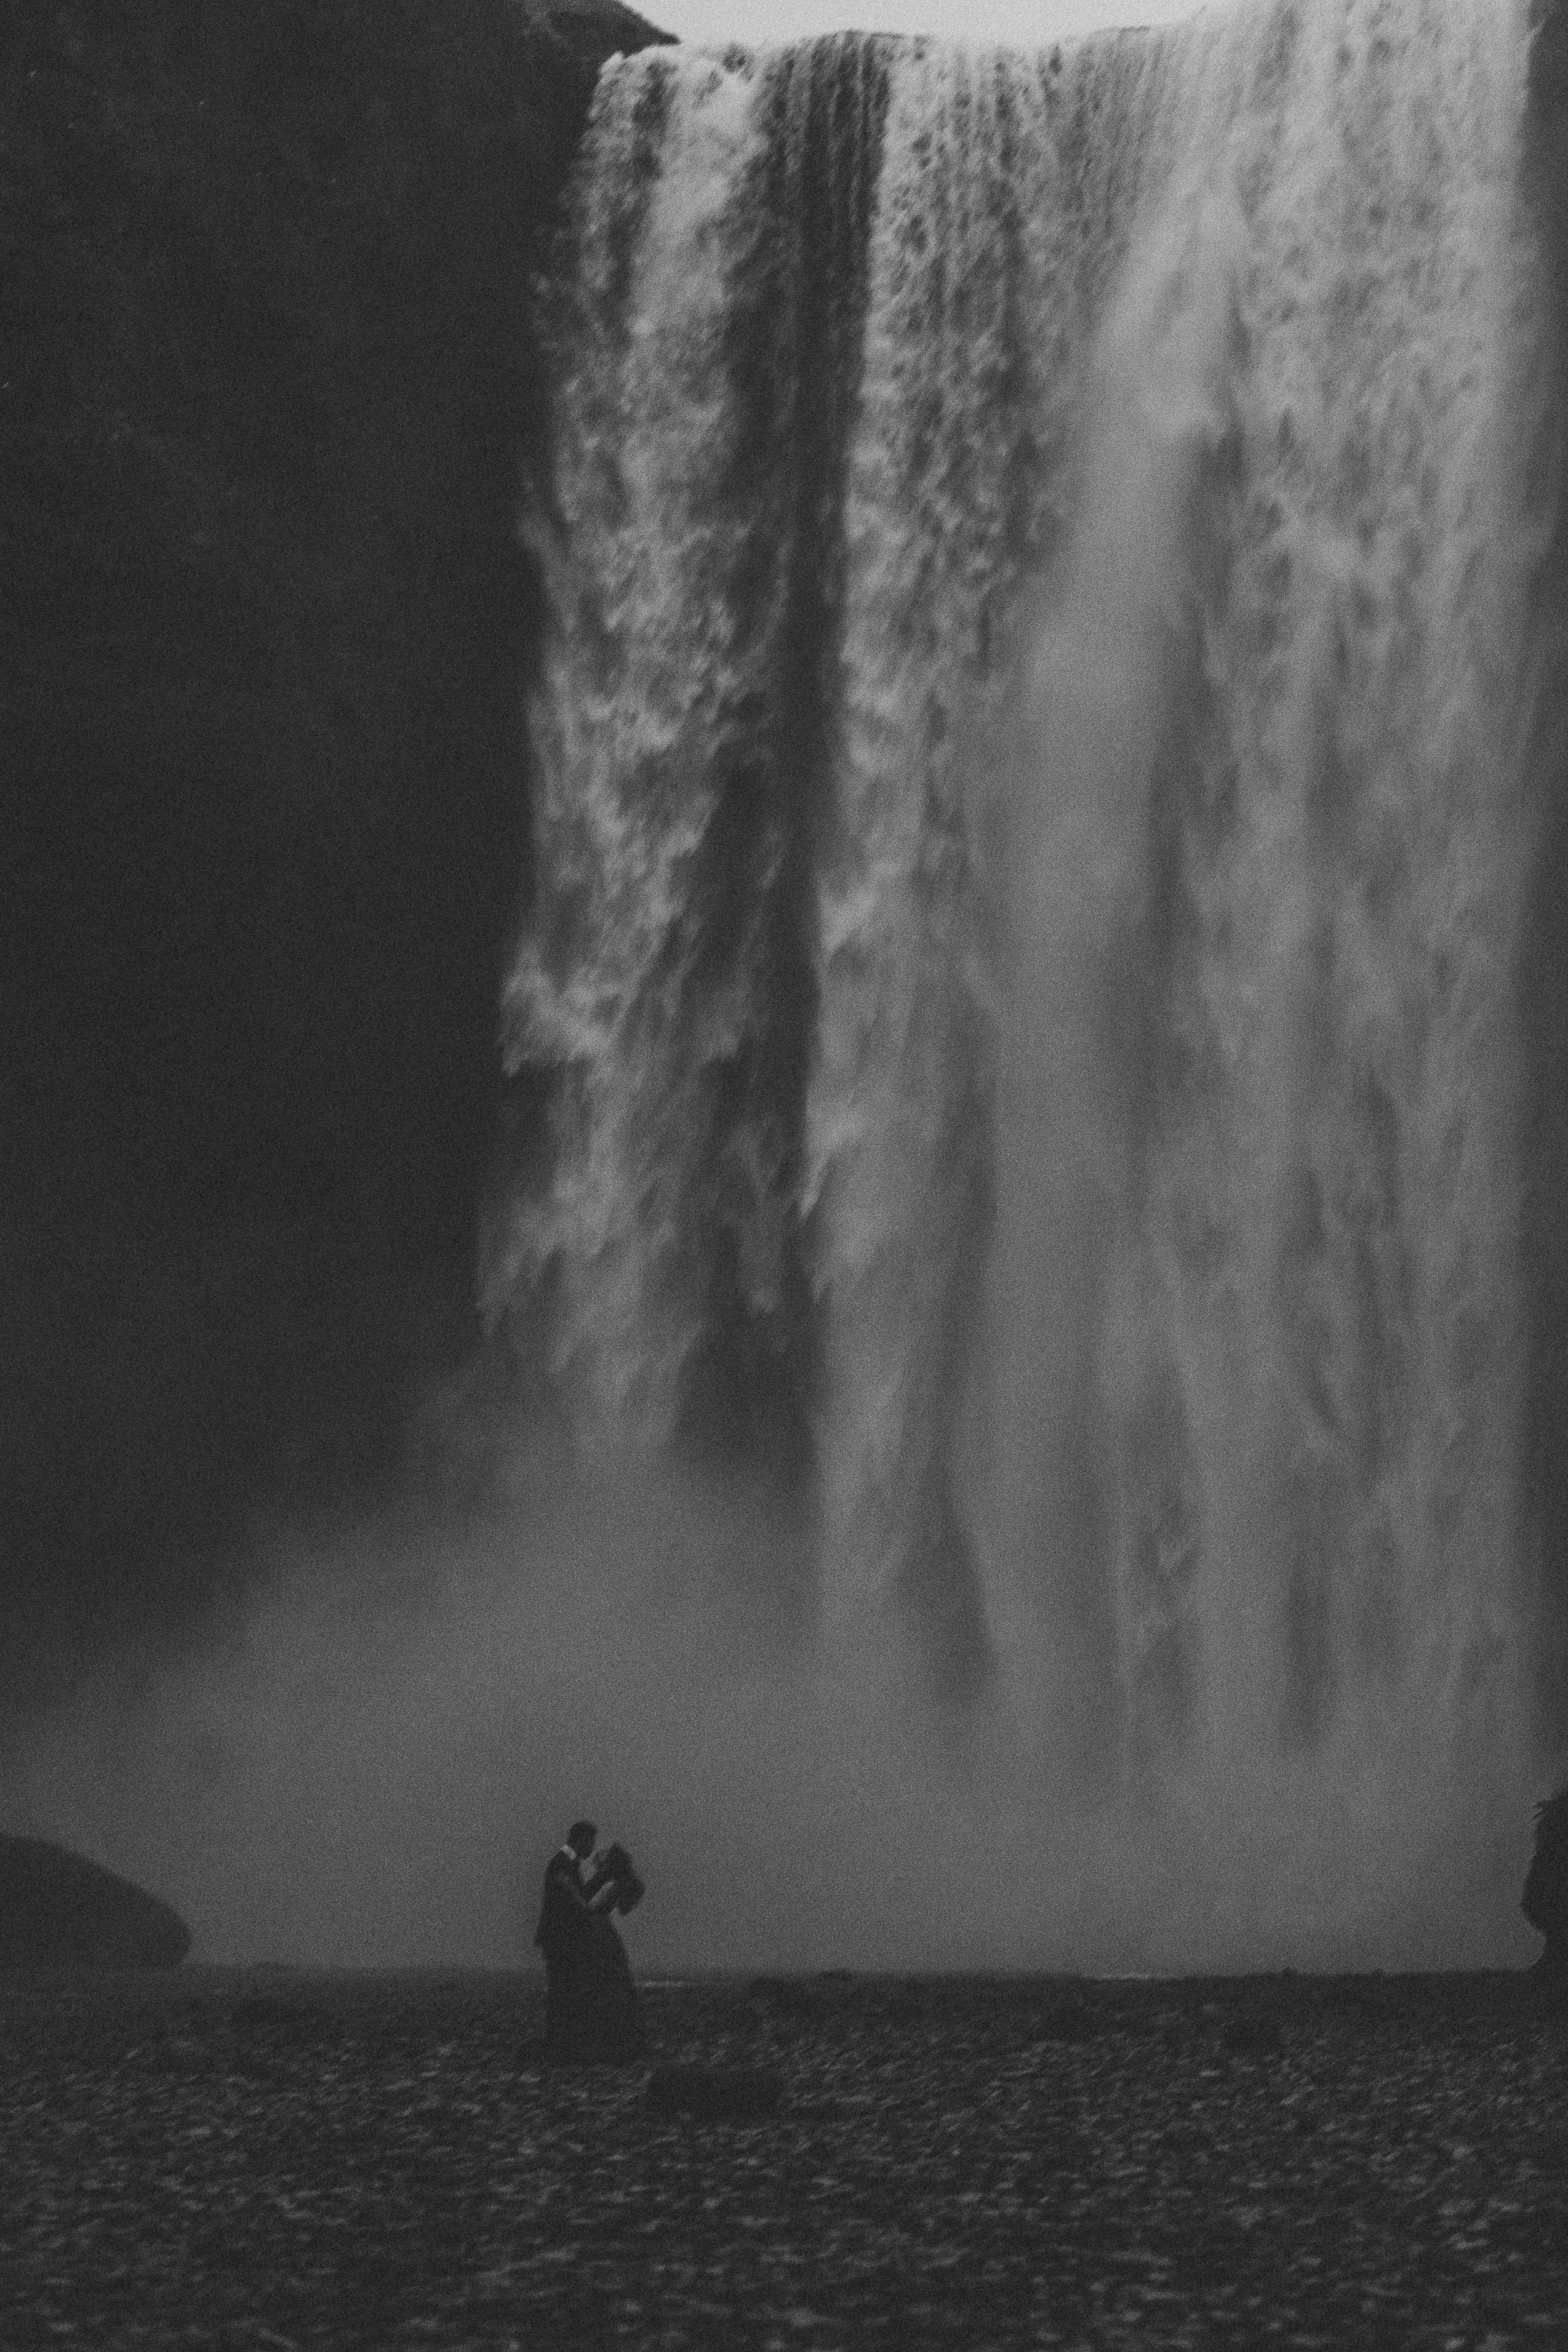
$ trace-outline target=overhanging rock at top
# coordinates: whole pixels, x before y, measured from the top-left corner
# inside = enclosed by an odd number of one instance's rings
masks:
[[[676,39],[617,0],[524,0],[524,14],[531,27],[545,30],[578,55],[597,64],[618,49],[630,53],[657,43],[671,43]]]

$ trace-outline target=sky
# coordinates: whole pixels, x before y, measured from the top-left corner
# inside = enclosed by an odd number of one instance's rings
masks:
[[[1195,13],[1196,0],[643,0],[643,12],[667,30],[691,43],[780,41],[845,29],[931,34],[984,43],[1031,47],[1110,23],[1157,23]]]

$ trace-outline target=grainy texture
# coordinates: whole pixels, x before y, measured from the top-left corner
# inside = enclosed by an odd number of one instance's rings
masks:
[[[546,2069],[535,2055],[543,1990],[531,1978],[252,1978],[193,1971],[175,1980],[16,1979],[0,1984],[0,2343],[264,2347],[1388,2345],[1499,2347],[1568,2341],[1568,2023],[1543,2014],[1524,1980],[1501,1977],[1150,1984],[812,1979],[645,1987],[648,2063],[625,2070]],[[650,2070],[658,2063],[778,2068],[784,2106],[756,2126],[659,2117],[647,2102]]]
[[[47,1966],[175,1967],[184,1959],[191,1947],[191,1931],[174,1911],[155,1895],[76,1853],[46,1841],[0,1833],[0,1968]]]

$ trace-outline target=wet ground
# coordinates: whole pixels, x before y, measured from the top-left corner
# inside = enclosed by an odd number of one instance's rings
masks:
[[[1545,2015],[1526,1979],[1491,1977],[1101,1983],[805,1979],[645,1987],[649,2063],[621,2071],[557,2071],[537,2060],[542,1995],[531,1978],[318,1976],[186,1970],[166,1979],[0,1979],[0,2346],[363,2347],[1568,2347],[1568,2020]],[[772,2069],[783,2091],[777,2113],[755,2122],[698,2120],[648,2098],[652,2066]]]

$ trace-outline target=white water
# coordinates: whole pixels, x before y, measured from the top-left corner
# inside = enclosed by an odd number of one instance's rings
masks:
[[[580,174],[563,321],[554,515],[541,520],[557,618],[535,716],[538,901],[505,993],[509,1062],[551,1080],[553,1163],[509,1199],[487,1252],[487,1303],[550,1378],[587,1459],[722,1461],[750,1477],[779,1418],[801,1424],[826,1675],[913,1659],[970,1725],[973,1803],[1034,1822],[1157,1821],[1191,1866],[1180,1950],[1291,1949],[1328,1922],[1349,1938],[1397,1906],[1420,1943],[1523,1801],[1520,1054],[1514,977],[1534,826],[1527,606],[1544,519],[1522,510],[1539,270],[1517,194],[1527,52],[1523,9],[1497,0],[1287,0],[1156,35],[1100,37],[1041,58],[847,41],[792,58],[646,54],[606,70]],[[831,285],[831,349],[808,289]]]

